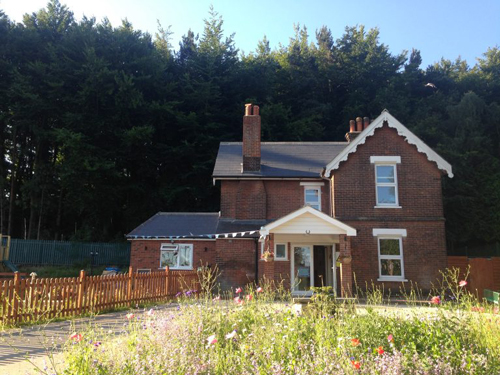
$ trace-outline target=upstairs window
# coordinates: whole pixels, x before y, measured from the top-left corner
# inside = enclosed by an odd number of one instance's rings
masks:
[[[175,245],[169,244],[162,244],[160,250],[160,268],[164,268],[168,265],[170,269],[193,269],[193,244],[179,244]]]
[[[400,162],[400,157],[371,157],[371,162],[375,164],[376,203],[376,207],[399,207],[398,192],[397,171],[396,164]]]
[[[314,208],[318,210],[321,210],[320,194],[320,188],[312,187],[314,188],[306,188],[305,191],[305,204]]]
[[[300,185],[304,187],[304,205],[309,206],[321,211],[321,186],[325,186],[323,182],[301,182]]]

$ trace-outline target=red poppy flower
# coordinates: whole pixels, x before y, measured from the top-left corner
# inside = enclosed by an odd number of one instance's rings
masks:
[[[263,288],[262,287],[258,287],[256,290],[257,293],[262,293],[263,292]]]
[[[379,346],[377,349],[378,354],[381,355],[384,353],[384,350],[382,346]]]
[[[355,360],[351,361],[352,364],[355,369],[360,369],[361,365],[359,361],[356,361]]]
[[[250,294],[246,296],[246,299],[249,301],[251,301],[253,298],[254,297]]]
[[[78,342],[82,340],[83,336],[82,334],[73,333],[70,337],[70,339],[75,340],[73,341]]]
[[[242,288],[240,287],[238,288],[237,288],[235,292],[238,293],[242,293]]]
[[[352,341],[351,342],[352,346],[358,346],[360,344],[360,340],[355,338],[350,340]]]
[[[442,302],[441,301],[439,296],[435,296],[431,298],[431,303],[434,304],[438,305]]]

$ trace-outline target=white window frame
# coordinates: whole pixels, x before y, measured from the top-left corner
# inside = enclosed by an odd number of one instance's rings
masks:
[[[309,206],[316,209],[315,207],[314,207],[310,204],[306,202],[306,191],[309,190],[314,190],[318,191],[318,206],[317,210],[321,212],[321,199],[322,201],[321,192],[321,186],[325,185],[322,182],[318,183],[313,183],[315,182],[309,183],[305,182],[301,182],[300,185],[305,187],[304,188],[304,206]]]
[[[275,261],[288,261],[288,248],[287,243],[275,243],[274,246],[274,257]],[[277,248],[278,245],[283,245],[285,248],[285,257],[278,257]]]
[[[375,208],[402,208],[399,204],[398,184],[397,169],[397,164],[401,163],[401,156],[370,156],[370,163],[375,164],[375,181],[376,199],[376,203]],[[378,182],[377,177],[377,167],[382,166],[392,167],[394,171],[394,182],[390,183],[384,183]],[[378,191],[379,187],[395,187],[395,203],[383,203],[379,202]]]
[[[164,269],[167,267],[165,266],[162,267],[161,260],[161,253],[164,251],[172,251],[170,252],[180,251],[181,246],[182,247],[190,247],[189,262],[190,264],[187,266],[179,266],[180,257],[177,257],[177,266],[171,266],[170,269],[173,270],[193,270],[193,254],[194,250],[193,248],[193,244],[178,244],[162,243],[160,247],[160,264],[159,269]]]
[[[384,228],[382,229],[373,229],[373,236],[377,238],[378,265],[379,271],[379,276],[378,281],[387,281],[406,282],[405,275],[404,266],[403,243],[402,239],[408,235],[406,229],[388,229]],[[399,260],[401,264],[401,276],[394,276],[382,275],[382,260],[387,259]],[[381,255],[380,250],[380,241],[385,239],[394,240],[399,240],[399,255]]]

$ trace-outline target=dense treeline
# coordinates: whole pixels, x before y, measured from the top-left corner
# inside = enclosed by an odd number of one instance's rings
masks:
[[[490,48],[472,69],[461,59],[454,61],[443,60],[423,70],[419,50],[394,55],[378,38],[378,31],[348,26],[343,35],[336,39],[326,26],[316,31],[313,43],[306,28],[297,27],[288,45],[271,50],[265,37],[254,52],[244,56],[239,53],[232,36],[223,36],[223,20],[213,11],[209,12],[202,36],[188,31],[175,52],[170,43],[170,31],[159,26],[155,37],[135,29],[125,20],[120,27],[90,19],[75,20],[71,11],[57,1],[51,1],[45,9],[25,16],[22,23],[16,24],[0,12],[0,152],[3,156],[0,166],[0,230],[16,237],[48,239],[115,240],[157,211],[213,211],[219,208],[218,190],[212,186],[210,177],[219,142],[241,140],[241,120],[244,103],[251,101],[261,106],[264,140],[343,140],[349,119],[359,116],[376,117],[385,107],[453,165],[455,178],[444,180],[448,239],[452,246],[500,241],[500,49]]]

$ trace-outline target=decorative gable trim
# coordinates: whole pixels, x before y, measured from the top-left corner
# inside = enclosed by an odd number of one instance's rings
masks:
[[[344,231],[347,236],[356,236],[356,230],[348,225],[327,215],[322,212],[315,209],[309,206],[306,206],[289,214],[273,222],[272,222],[261,228],[260,232],[261,236],[266,236],[274,229],[286,223],[307,213],[309,213],[330,224]]]
[[[331,176],[331,171],[339,168],[340,163],[347,160],[350,154],[356,151],[358,146],[364,144],[366,140],[366,138],[373,135],[376,129],[381,128],[386,121],[389,127],[397,130],[398,135],[404,137],[405,141],[410,144],[416,146],[418,152],[425,154],[428,160],[432,162],[435,162],[438,168],[446,172],[449,177],[453,178],[452,166],[441,157],[394,117],[385,109],[380,115],[365,129],[340,153],[326,166],[324,174],[326,178]]]

